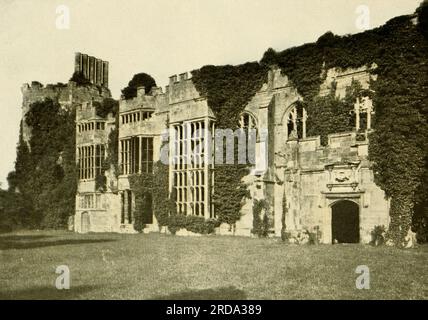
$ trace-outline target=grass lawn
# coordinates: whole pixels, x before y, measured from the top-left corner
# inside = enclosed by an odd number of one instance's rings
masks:
[[[182,237],[159,234],[126,235],[122,234],[91,234],[81,235],[64,231],[26,231],[0,235],[0,299],[428,299],[428,246],[421,246],[417,249],[403,250],[385,247],[373,247],[365,245],[330,245],[308,246],[286,245],[277,239],[258,239],[220,236]],[[60,265],[68,265],[71,275],[71,290],[57,290],[54,285],[57,275],[54,270]],[[370,270],[370,290],[356,290],[355,281],[358,276],[354,271],[358,265],[367,265]]]

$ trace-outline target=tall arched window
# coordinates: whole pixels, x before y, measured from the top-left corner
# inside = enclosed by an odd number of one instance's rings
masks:
[[[239,122],[239,127],[245,135],[245,143],[246,143],[245,147],[246,152],[245,156],[247,160],[247,163],[255,165],[256,163],[256,159],[255,155],[256,151],[256,145],[258,137],[258,132],[257,123],[255,117],[247,112],[245,112],[240,115]]]
[[[287,140],[298,139],[306,138],[306,126],[307,114],[305,109],[301,103],[296,103],[285,115],[287,130]]]
[[[255,118],[250,114],[246,112],[245,112],[241,114],[239,121],[239,127],[242,129],[248,130],[249,129],[253,129],[257,130],[257,127]]]

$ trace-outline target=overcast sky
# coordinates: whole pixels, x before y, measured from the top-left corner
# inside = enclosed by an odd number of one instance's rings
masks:
[[[121,90],[136,72],[150,73],[156,80],[158,85],[165,86],[170,75],[192,70],[207,64],[238,64],[248,61],[260,60],[264,51],[270,47],[279,50],[317,40],[319,36],[329,30],[340,35],[359,32],[356,22],[361,13],[357,8],[366,4],[370,15],[370,28],[381,25],[391,18],[399,15],[413,13],[422,0],[219,0],[138,0],[132,1],[112,0],[0,0],[0,130],[1,136],[0,181],[5,189],[7,173],[13,169],[15,160],[22,100],[20,89],[22,84],[35,80],[45,83],[67,82],[73,71],[74,53],[79,51],[110,61],[109,81],[113,97],[118,98]],[[70,13],[70,29],[57,29],[56,24],[58,16],[56,10],[59,5],[67,5]]]

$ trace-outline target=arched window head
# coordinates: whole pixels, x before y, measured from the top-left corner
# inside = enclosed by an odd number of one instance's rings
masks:
[[[291,107],[285,116],[287,129],[287,140],[292,140],[306,138],[306,124],[307,114],[305,109],[301,103],[297,103]]]
[[[239,116],[238,126],[240,130],[240,134],[238,140],[238,162],[243,161],[247,163],[255,165],[256,163],[255,152],[256,154],[256,145],[258,138],[258,134],[257,123],[255,117],[249,113],[245,112]],[[240,149],[243,145],[245,153],[241,153]]]
[[[245,112],[240,115],[239,122],[238,124],[240,129],[243,130],[246,136],[249,143],[251,142],[255,143],[258,137],[259,131],[258,133],[257,123],[255,118],[252,114]]]
[[[249,129],[257,129],[256,121],[254,117],[250,114],[245,112],[243,113],[242,113],[239,119],[239,127],[242,129],[248,130]]]

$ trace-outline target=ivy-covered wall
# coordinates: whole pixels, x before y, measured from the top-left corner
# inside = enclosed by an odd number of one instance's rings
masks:
[[[365,96],[371,95],[370,90],[364,90],[358,81],[352,81],[351,85],[346,88],[346,92],[343,98],[338,97],[334,85],[329,94],[325,96],[317,96],[307,102],[303,102],[309,115],[307,123],[307,136],[321,136],[321,145],[327,145],[329,134],[351,131],[355,128],[355,114],[353,114],[354,104],[357,98],[361,98]],[[366,118],[362,116],[360,122],[363,131],[366,127],[364,122]]]
[[[351,130],[353,126],[352,118],[349,113],[355,97],[365,95],[372,97],[375,110],[374,129],[370,136],[369,153],[377,183],[391,200],[389,239],[400,246],[411,225],[419,235],[427,233],[426,199],[428,144],[428,41],[426,32],[428,4],[426,0],[417,11],[417,16],[405,16],[394,18],[381,27],[354,35],[338,36],[328,32],[313,43],[277,52],[272,49],[267,50],[260,62],[253,62],[235,66],[206,66],[192,72],[192,80],[199,93],[206,98],[209,106],[216,115],[216,128],[236,128],[239,116],[249,101],[267,80],[267,72],[272,65],[279,66],[303,98],[302,102],[310,115],[307,126],[309,135],[321,135],[323,145],[329,133]],[[68,216],[74,212],[74,198],[76,187],[74,111],[61,109],[56,101],[48,99],[31,105],[26,118],[26,125],[32,128],[32,134],[28,146],[21,137],[17,152],[16,170],[10,179],[31,204],[32,216],[44,227],[64,227]],[[213,198],[218,220],[232,225],[240,218],[240,211],[249,191],[241,179],[249,173],[246,165],[218,165],[214,170],[215,188]],[[319,97],[320,87],[326,77],[327,70],[334,68],[343,69],[370,66],[374,63],[378,66],[370,71],[378,78],[371,85],[372,91],[364,91],[354,82],[344,100],[337,99],[332,91],[330,95]],[[153,179],[152,185],[153,195],[160,194],[159,199],[153,201],[159,225],[168,225],[169,207],[159,203],[170,197],[167,187],[167,168],[159,167],[155,173],[156,177],[164,175],[162,179]],[[110,137],[111,145],[108,163],[117,168],[117,132],[113,130]],[[101,116],[116,108],[116,103],[111,100],[101,104],[98,111]],[[130,84],[131,96],[135,94],[135,86]],[[156,84],[147,77],[152,86]]]
[[[206,66],[192,72],[192,80],[200,94],[207,98],[208,104],[213,111],[216,117],[216,128],[223,129],[230,129],[235,130],[238,126],[238,120],[246,105],[267,80],[267,68],[256,62],[235,66]],[[228,164],[216,165],[214,171],[214,183],[215,187],[212,200],[214,204],[217,217],[220,223],[226,223],[233,226],[241,217],[241,209],[244,203],[245,198],[249,198],[249,193],[246,186],[242,180],[249,172],[248,166],[240,164]]]
[[[32,226],[39,226],[49,228],[63,228],[67,226],[68,217],[74,214],[77,183],[77,174],[75,158],[75,111],[62,109],[58,102],[46,98],[44,101],[36,102],[31,105],[24,121],[33,130],[28,145],[21,137],[18,146],[13,185],[13,189],[19,190],[27,203],[27,207],[31,208],[28,213],[31,217]]]
[[[175,212],[175,204],[172,197],[169,192],[169,176],[168,167],[159,161],[156,162],[152,173],[145,173],[132,175],[128,177],[131,190],[134,192],[135,198],[134,229],[141,232],[144,228],[146,223],[145,217],[148,213],[154,213],[158,227],[168,226],[173,222],[169,219]]]
[[[372,71],[377,77],[377,81],[373,82],[371,88],[374,92],[373,96],[376,119],[373,124],[374,132],[370,135],[369,154],[377,183],[391,199],[391,221],[388,238],[400,247],[411,226],[416,203],[425,202],[426,194],[422,195],[425,189],[423,178],[426,172],[428,125],[427,119],[428,79],[428,43],[425,32],[421,26],[427,18],[427,3],[426,0],[418,11],[419,24],[415,23],[414,17],[404,16],[392,19],[384,26],[359,34],[341,37],[336,36],[329,32],[319,38],[317,42],[279,52],[269,49],[260,63],[268,65],[278,65],[291,80],[303,97],[309,113],[314,116],[308,126],[310,134],[319,134],[324,137],[333,130],[346,129],[348,119],[341,119],[334,114],[340,111],[342,104],[332,97],[322,98],[318,96],[320,84],[324,81],[325,71],[331,68],[356,68],[364,65],[371,66],[375,62],[378,67]],[[415,231],[420,230],[420,223],[414,226]]]

